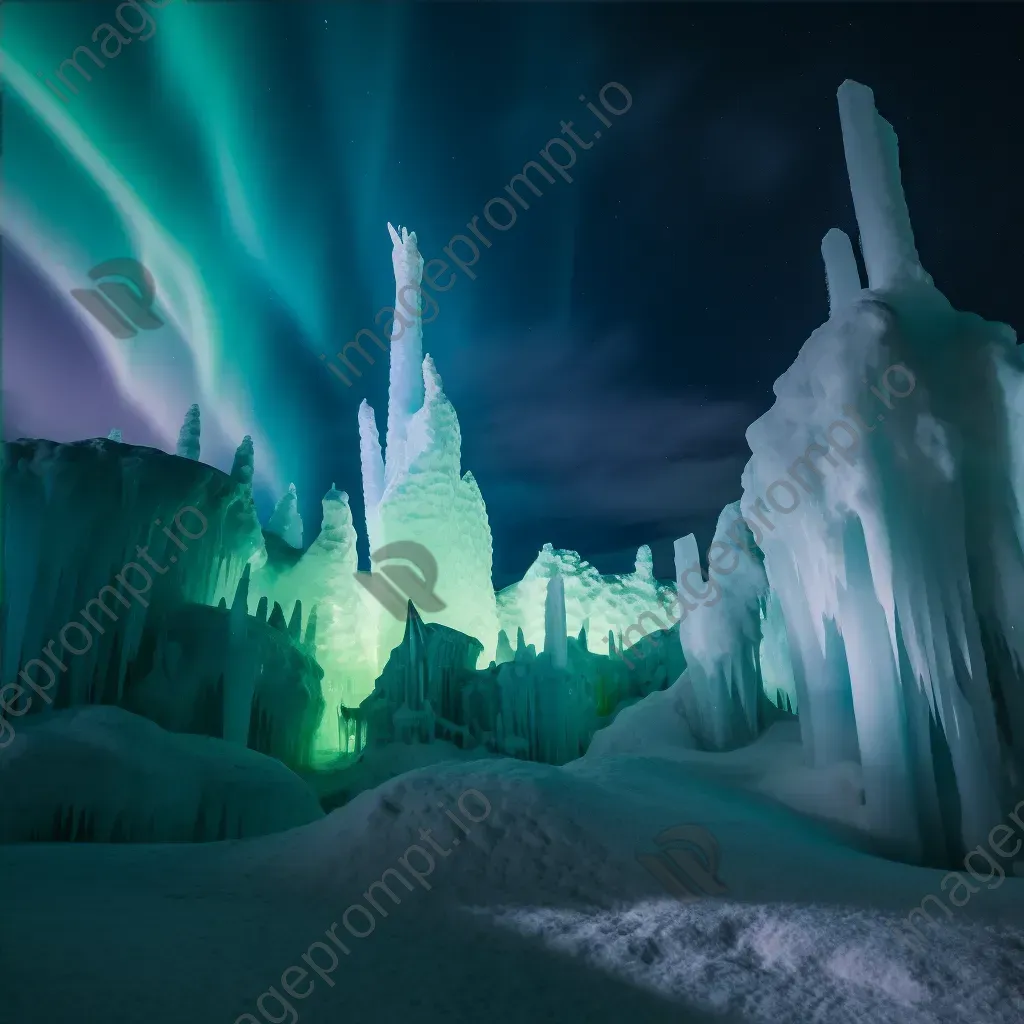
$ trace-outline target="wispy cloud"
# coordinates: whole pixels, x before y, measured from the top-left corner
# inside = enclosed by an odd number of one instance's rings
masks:
[[[473,463],[485,477],[490,466],[501,467],[500,481],[491,483],[517,495],[523,515],[545,509],[549,516],[568,516],[590,525],[663,524],[691,516],[707,518],[738,496],[740,473],[748,455],[743,433],[756,414],[744,402],[705,394],[697,382],[673,392],[666,391],[648,363],[655,349],[628,332],[610,332],[590,343],[553,329],[533,330],[515,338],[486,339],[474,369],[482,379],[462,380],[456,404],[460,409],[485,378],[502,391],[501,401],[474,415]]]

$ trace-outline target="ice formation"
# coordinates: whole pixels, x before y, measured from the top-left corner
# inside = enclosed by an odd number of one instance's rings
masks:
[[[297,507],[297,491],[293,482],[276,505],[266,528],[268,533],[273,533],[291,547],[297,550],[303,550],[303,523]]]
[[[96,438],[64,445],[36,439],[5,443],[3,492],[5,502],[4,571],[7,599],[0,610],[3,643],[0,683],[32,688],[33,709],[120,700],[166,611],[185,603],[215,605],[222,597],[233,596],[246,564],[259,565],[266,555],[250,487],[203,463]]]
[[[189,409],[174,457],[100,440],[65,446],[23,441],[6,447],[7,583],[22,599],[4,607],[2,683],[19,678],[61,706],[114,700],[175,731],[204,732],[300,766],[322,751],[354,757],[389,744],[434,744],[561,764],[584,754],[596,733],[624,713],[596,749],[643,751],[645,733],[718,753],[754,744],[773,722],[796,715],[808,762],[826,776],[858,774],[848,787],[863,786],[863,828],[904,859],[940,863],[981,842],[1024,788],[1024,611],[1024,364],[1009,328],[952,310],[920,264],[900,181],[895,136],[862,86],[846,82],[839,91],[840,118],[868,286],[862,283],[850,237],[832,228],[821,243],[830,314],[775,385],[776,404],[746,432],[752,455],[743,475],[743,498],[723,511],[705,565],[692,535],[676,541],[676,584],[656,581],[649,547],[639,548],[634,573],[605,577],[577,554],[545,545],[521,581],[495,595],[491,581],[491,535],[483,498],[470,472],[462,473],[460,425],[430,356],[423,353],[422,262],[414,233],[389,227],[396,286],[384,446],[373,411],[364,401],[357,419],[371,571],[359,571],[349,496],[333,486],[324,497],[321,531],[305,552],[294,486],[283,495],[262,535],[252,505],[253,445],[243,438],[228,476],[199,463],[199,410]],[[174,573],[159,574],[109,627],[58,678],[41,654],[73,616],[133,558],[176,555],[157,527],[188,506],[202,509],[210,524]],[[110,495],[108,507],[82,500],[85,491]]]
[[[895,134],[877,114],[870,89],[848,81],[838,91],[843,138],[869,288],[862,289],[848,242],[833,230],[824,243],[831,313],[775,385],[776,404],[746,432],[752,455],[744,473],[742,508],[764,556],[767,577],[788,635],[803,741],[815,766],[860,759],[870,831],[907,859],[938,862],[983,840],[1024,784],[1024,555],[1024,364],[1012,329],[954,310],[920,265],[900,180]],[[785,479],[799,465],[802,493]]]
[[[725,750],[747,744],[757,737],[763,726],[763,686],[760,656],[762,641],[762,617],[768,590],[764,569],[751,541],[746,545],[749,555],[740,554],[732,540],[739,511],[737,503],[727,506],[720,516],[711,550],[718,548],[725,553],[723,558],[711,557],[706,582],[702,575],[696,542],[692,535],[676,542],[676,558],[681,644],[686,656],[689,683],[683,697],[691,732],[706,749]]]
[[[529,643],[542,644],[545,632],[545,603],[549,578],[554,574],[563,579],[568,635],[576,635],[586,625],[588,637],[604,638],[612,631],[620,647],[629,647],[644,635],[665,627],[678,619],[673,585],[658,582],[654,577],[652,552],[646,544],[638,549],[634,573],[604,576],[575,552],[555,549],[546,543],[521,581],[502,590],[497,596],[500,627],[511,637],[520,628]]]
[[[149,669],[125,695],[123,706],[169,730],[207,734],[271,755],[295,768],[307,767],[313,759],[315,736],[323,720],[325,705],[321,690],[322,667],[318,664],[313,632],[302,638],[301,605],[297,602],[287,625],[280,605],[275,603],[268,618],[266,603],[260,602],[255,615],[248,615],[250,582],[248,565],[230,606],[185,605],[167,613],[156,635]]]
[[[200,410],[198,404],[192,404],[188,410],[183,424],[180,430],[177,443],[176,454],[183,458],[198,460],[200,456],[200,435],[201,431],[200,416]]]
[[[430,621],[439,622],[478,638],[485,649],[480,657],[493,658],[498,632],[496,601],[491,579],[492,549],[490,528],[482,495],[471,473],[461,471],[461,435],[457,415],[443,392],[442,383],[430,356],[422,357],[421,281],[423,265],[415,234],[401,228],[401,234],[389,225],[393,245],[396,297],[390,359],[390,383],[385,448],[382,453],[373,409],[363,401],[359,411],[360,446],[366,523],[371,553],[395,542],[412,542],[426,548],[438,565],[437,594],[446,606],[438,611],[419,609]],[[402,634],[403,622],[385,614],[379,620],[378,652],[381,664]]]
[[[283,558],[279,552],[270,551],[263,569],[253,577],[250,605],[257,599],[291,609],[298,600],[317,611],[317,660],[324,672],[322,689],[327,710],[320,728],[319,746],[332,749],[335,739],[334,717],[339,704],[353,706],[370,691],[379,672],[377,635],[381,609],[357,582],[358,563],[355,531],[347,493],[337,490],[333,484],[322,500],[323,514],[321,530],[308,549],[300,555],[290,547]]]

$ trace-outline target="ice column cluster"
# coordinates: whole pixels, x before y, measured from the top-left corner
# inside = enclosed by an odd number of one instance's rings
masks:
[[[293,553],[290,559],[272,558],[252,579],[252,593],[258,598],[291,609],[299,599],[309,608],[315,608],[317,615],[317,659],[324,672],[322,690],[328,712],[322,723],[317,745],[327,749],[336,743],[335,711],[340,702],[353,707],[372,689],[380,667],[376,640],[382,610],[357,581],[357,538],[347,493],[332,486],[323,498],[321,530],[308,549],[297,560],[294,555],[295,541],[301,542],[301,523],[295,510],[296,498],[293,486],[279,501],[267,530],[286,542]]]
[[[675,623],[678,618],[673,585],[658,582],[654,577],[652,552],[646,544],[638,549],[634,574],[602,575],[576,552],[556,549],[546,543],[521,581],[505,588],[497,596],[500,627],[511,637],[521,628],[528,643],[542,645],[545,632],[545,602],[549,577],[557,574],[563,581],[568,635],[576,635],[585,627],[588,636],[603,641],[611,630],[620,647],[631,647],[642,636]]]
[[[396,542],[411,542],[427,549],[439,568],[435,593],[444,607],[436,611],[418,609],[428,620],[447,625],[482,641],[484,662],[494,657],[498,628],[496,602],[491,578],[492,542],[485,504],[472,473],[461,473],[461,434],[455,410],[443,393],[442,383],[430,356],[423,357],[420,289],[423,266],[415,234],[390,226],[396,286],[395,317],[391,341],[389,398],[385,448],[382,452],[373,410],[364,400],[359,411],[360,448],[366,521],[371,553]],[[378,650],[381,664],[401,637],[404,624],[385,614],[379,620]]]
[[[984,841],[1024,786],[1024,519],[1024,364],[1012,329],[954,310],[920,265],[902,188],[893,129],[877,115],[871,90],[849,81],[838,90],[841,125],[868,287],[862,287],[849,239],[833,228],[823,242],[831,314],[775,384],[776,403],[746,431],[752,455],[743,475],[742,510],[762,551],[771,592],[768,617],[782,617],[788,639],[804,744],[814,765],[860,759],[870,829],[902,857],[937,862]]]
[[[760,656],[762,645],[762,620],[768,589],[765,573],[752,541],[746,546],[753,557],[736,553],[730,539],[736,528],[727,533],[739,517],[739,502],[723,509],[713,543],[726,546],[732,552],[734,564],[725,563],[728,574],[712,563],[705,587],[695,587],[686,567],[700,564],[696,542],[692,534],[676,542],[676,562],[680,611],[680,641],[686,657],[689,684],[683,688],[682,697],[691,733],[706,749],[725,750],[750,743],[759,733],[763,682]],[[700,604],[693,602],[694,590],[704,599]]]
[[[47,696],[59,706],[121,700],[149,623],[180,603],[212,604],[233,594],[246,565],[260,565],[266,553],[251,490],[251,447],[248,473],[231,477],[198,461],[198,415],[188,448],[195,456],[178,457],[101,438],[67,444],[25,439],[4,444],[4,580],[7,599],[0,610],[0,634],[3,638],[0,685],[14,683],[31,662],[27,677],[46,687],[49,657],[58,676]],[[182,540],[178,515],[196,539]],[[46,709],[42,697],[30,704],[33,711]]]

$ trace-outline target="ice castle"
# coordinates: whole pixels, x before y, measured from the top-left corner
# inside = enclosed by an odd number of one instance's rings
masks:
[[[848,81],[839,90],[839,111],[866,283],[847,235],[833,228],[821,243],[830,312],[774,387],[775,403],[746,433],[750,451],[739,502],[724,509],[706,562],[692,536],[676,541],[676,584],[655,580],[649,547],[639,549],[633,574],[604,576],[573,552],[544,547],[521,581],[496,595],[491,582],[492,540],[483,494],[461,462],[461,427],[424,342],[420,315],[391,343],[388,409],[383,446],[375,412],[364,401],[358,415],[366,535],[371,552],[414,544],[436,562],[440,607],[410,602],[403,622],[376,600],[358,563],[349,495],[332,485],[324,497],[321,530],[307,549],[292,487],[262,528],[251,500],[253,445],[245,438],[228,475],[200,463],[200,410],[189,410],[175,457],[108,438],[65,445],[26,439],[5,445],[4,496],[7,509],[1,684],[32,689],[31,713],[92,703],[116,703],[175,732],[222,737],[301,767],[324,750],[350,758],[392,744],[434,743],[562,764],[631,730],[676,729],[706,752],[750,745],[772,722],[797,715],[805,758],[815,766],[858,765],[863,792],[863,829],[907,861],[941,862],[981,841],[1024,790],[1024,402],[1024,365],[1012,329],[954,310],[921,267],[901,183],[895,133],[877,113],[870,89]],[[79,658],[53,649],[75,619],[143,549],[162,561],[175,554],[161,528],[185,505],[203,509],[212,531],[177,573],[151,579],[145,599],[107,622]],[[822,465],[798,504],[785,507],[771,496],[799,458],[825,453],[840,417],[857,422],[857,459]],[[415,233],[389,226],[397,295],[420,291],[423,267]],[[874,386],[896,364],[912,372],[915,388],[881,407]],[[111,495],[117,515],[83,500],[94,489]],[[91,518],[68,531],[68,509]],[[742,557],[727,571],[718,556]]]

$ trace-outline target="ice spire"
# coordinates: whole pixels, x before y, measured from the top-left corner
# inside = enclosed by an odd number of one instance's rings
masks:
[[[296,600],[291,617],[288,624],[288,632],[290,637],[298,643],[300,642],[302,633],[301,626],[302,613],[301,600]]]
[[[862,288],[852,244],[847,234],[838,228],[831,228],[825,235],[821,244],[821,252],[825,266],[830,318],[840,309],[850,304]]]
[[[371,552],[383,544],[379,534],[379,519],[377,512],[384,490],[384,465],[378,430],[373,409],[364,399],[360,405],[358,413],[358,425],[363,493],[367,532]]]
[[[861,246],[870,289],[884,289],[905,281],[921,281],[931,284],[931,279],[923,269],[917,252],[900,174],[897,139],[891,125],[877,114],[872,89],[848,79],[840,86],[837,94],[847,168],[861,240]]]
[[[424,263],[417,246],[416,234],[400,227],[397,231],[389,222],[388,228],[393,244],[392,258],[396,287],[395,313],[391,341],[388,414],[385,450],[385,479],[389,480],[404,469],[408,419],[422,407],[424,396],[422,371],[423,353],[422,349],[421,284]]]
[[[198,404],[192,404],[187,411],[184,421],[179,433],[176,450],[177,456],[197,461],[200,457],[200,410]]]
[[[267,526],[267,532],[277,536],[293,548],[301,550],[303,543],[303,523],[297,508],[297,493],[295,485],[291,483],[287,491],[277,503]]]
[[[307,626],[304,637],[304,643],[315,654],[316,639],[318,616],[318,606],[314,604],[307,621]]]
[[[544,650],[550,656],[552,665],[558,668],[565,668],[567,663],[566,620],[564,580],[559,573],[548,579],[545,608],[545,635]]]
[[[653,565],[653,556],[650,546],[645,544],[640,546],[637,551],[635,562],[635,572],[637,576],[653,580],[654,576]]]
[[[502,664],[513,660],[514,654],[506,631],[504,629],[499,631],[497,643],[496,656],[495,660],[497,664]]]
[[[250,435],[245,435],[235,454],[230,474],[231,478],[242,483],[251,485],[254,473],[254,446]],[[198,457],[198,446],[196,450]],[[198,412],[197,407],[193,406]]]
[[[113,428],[109,433],[107,439],[115,442],[122,443],[123,439],[121,429]]]

